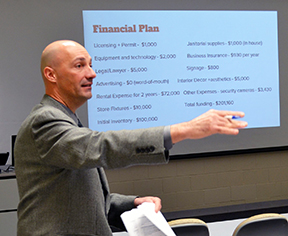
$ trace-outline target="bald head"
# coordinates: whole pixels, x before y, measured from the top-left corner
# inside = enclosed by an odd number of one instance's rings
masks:
[[[41,71],[43,79],[45,79],[44,73],[43,72],[45,67],[50,66],[48,67],[54,68],[58,66],[61,62],[64,56],[68,53],[69,49],[69,47],[83,47],[83,46],[76,42],[69,40],[60,40],[53,42],[46,47],[43,51],[41,57]]]
[[[69,107],[73,111],[81,105],[88,99],[91,98],[92,80],[97,76],[92,68],[92,60],[89,54],[85,48],[77,42],[69,40],[60,40],[51,43],[43,50],[41,58],[41,70],[42,76],[45,86],[46,94],[54,98]]]

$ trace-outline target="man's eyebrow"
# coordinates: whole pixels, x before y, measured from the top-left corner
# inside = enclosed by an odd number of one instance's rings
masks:
[[[76,58],[75,58],[73,62],[82,61],[86,61],[86,58],[84,57],[78,57]],[[90,62],[92,62],[92,58],[91,57],[87,60]]]
[[[86,58],[84,57],[78,57],[73,60],[74,62],[79,61],[86,61]]]

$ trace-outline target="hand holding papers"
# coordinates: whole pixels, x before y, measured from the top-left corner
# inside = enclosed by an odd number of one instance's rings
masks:
[[[155,203],[145,202],[136,208],[129,211],[124,212],[121,217],[126,228],[130,236],[148,236],[146,235],[153,236],[176,236],[175,234],[160,211],[157,214],[155,211]]]

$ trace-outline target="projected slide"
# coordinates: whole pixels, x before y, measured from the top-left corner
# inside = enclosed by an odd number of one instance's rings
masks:
[[[88,102],[89,128],[100,131],[142,128],[177,123],[190,120],[210,109],[244,111],[250,128],[275,127],[280,126],[279,94],[278,42],[277,21],[277,11],[83,11],[84,33],[85,46],[92,58],[94,69],[97,75],[93,82],[93,96]]]

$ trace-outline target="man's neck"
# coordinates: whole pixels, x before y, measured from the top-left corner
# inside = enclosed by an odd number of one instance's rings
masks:
[[[76,110],[81,106],[75,106],[71,105],[74,103],[68,103],[68,101],[67,103],[68,99],[64,99],[60,96],[56,95],[58,94],[54,94],[48,93],[46,91],[46,94],[54,99],[68,108],[74,113],[76,113]]]

